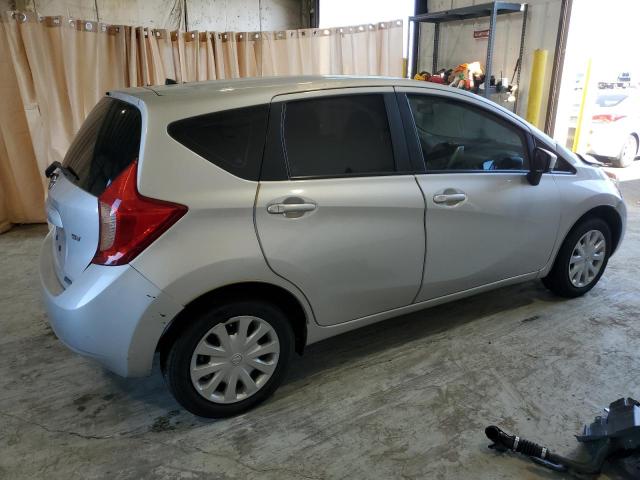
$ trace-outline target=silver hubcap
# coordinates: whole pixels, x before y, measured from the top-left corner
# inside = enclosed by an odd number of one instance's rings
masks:
[[[606,242],[603,234],[598,230],[591,230],[584,234],[577,243],[573,250],[569,263],[569,276],[572,284],[577,287],[583,287],[591,283],[601,270],[604,262],[606,250]]]
[[[190,371],[192,383],[198,392],[209,401],[227,404],[244,400],[259,391],[273,374],[278,362],[280,347],[276,332],[270,324],[260,318],[251,316],[237,316],[215,326],[206,333],[197,345],[192,356]]]

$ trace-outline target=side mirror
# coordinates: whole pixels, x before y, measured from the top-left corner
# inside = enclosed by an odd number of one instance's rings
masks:
[[[557,155],[549,150],[538,147],[536,147],[527,177],[530,184],[535,186],[539,184],[544,173],[552,170],[555,166],[557,159]]]

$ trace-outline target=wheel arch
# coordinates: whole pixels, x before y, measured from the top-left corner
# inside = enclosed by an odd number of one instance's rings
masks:
[[[636,157],[640,152],[640,133],[636,132],[632,132],[631,135],[632,136],[635,138],[636,142]]]
[[[294,332],[296,353],[302,354],[307,340],[307,316],[303,306],[293,293],[280,286],[264,282],[242,282],[223,286],[204,293],[187,304],[183,310],[172,320],[159,339],[156,350],[161,353],[161,361],[164,362],[165,353],[172,343],[189,324],[189,318],[201,312],[210,306],[223,301],[225,302],[242,299],[263,300],[276,305],[282,309],[290,322]]]
[[[584,221],[591,218],[599,218],[606,222],[611,231],[612,237],[612,244],[611,255],[615,252],[620,242],[623,230],[623,221],[620,215],[613,206],[606,205],[600,205],[589,210],[576,220],[567,232],[560,245],[562,245],[566,239],[576,227]]]

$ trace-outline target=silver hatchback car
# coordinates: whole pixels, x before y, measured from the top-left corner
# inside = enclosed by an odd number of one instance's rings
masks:
[[[264,400],[282,382],[294,353],[317,341],[378,321],[509,284],[540,278],[550,290],[566,298],[582,295],[596,284],[625,233],[626,209],[616,185],[597,167],[589,165],[507,110],[470,93],[411,80],[337,77],[293,77],[211,82],[110,92],[89,115],[63,161],[49,166],[48,219],[53,228],[45,239],[40,260],[42,290],[49,320],[57,336],[73,350],[93,358],[123,377],[149,375],[156,351],[169,388],[183,407],[200,416],[219,417],[237,414]]]

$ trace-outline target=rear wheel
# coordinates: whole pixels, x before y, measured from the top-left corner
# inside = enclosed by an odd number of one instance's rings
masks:
[[[616,159],[614,159],[614,165],[618,167],[626,167],[630,165],[634,160],[638,152],[638,142],[637,138],[633,135],[629,135],[626,139],[621,149],[620,153]]]
[[[557,295],[570,298],[580,296],[589,291],[598,281],[604,272],[611,252],[611,233],[608,224],[600,218],[593,218],[584,221],[575,227],[566,238],[559,251],[552,269],[546,277],[542,279],[544,285]]]
[[[285,377],[294,349],[294,336],[286,316],[276,306],[260,301],[238,301],[213,308],[202,314],[186,328],[169,349],[164,368],[165,379],[169,388],[179,403],[189,411],[199,416],[215,418],[230,416],[243,412],[263,401],[275,391]]]

